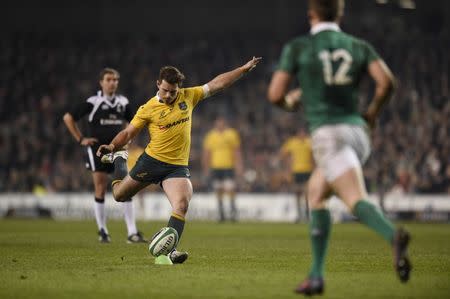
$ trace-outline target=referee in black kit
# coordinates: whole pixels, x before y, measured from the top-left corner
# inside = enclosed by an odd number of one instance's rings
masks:
[[[66,112],[63,118],[65,124],[74,138],[86,150],[86,168],[91,170],[95,191],[95,216],[98,228],[99,241],[103,243],[109,243],[111,240],[106,224],[106,216],[104,203],[104,199],[109,179],[107,176],[115,170],[113,164],[103,164],[95,154],[99,145],[104,144],[109,144],[117,133],[123,129],[125,123],[130,121],[133,115],[127,98],[116,93],[118,86],[120,76],[117,70],[110,68],[105,68],[100,72],[99,81],[102,90],[95,95],[90,97],[85,101],[74,106],[72,110]],[[122,203],[124,210],[124,216],[128,232],[127,243],[133,243],[146,242],[141,233],[137,230],[132,200],[131,198],[127,201]],[[88,119],[88,131],[86,135],[82,134],[76,122],[86,116]]]

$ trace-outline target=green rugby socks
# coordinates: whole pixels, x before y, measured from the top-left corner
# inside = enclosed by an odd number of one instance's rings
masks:
[[[383,237],[387,241],[391,244],[393,243],[395,231],[394,225],[383,215],[379,209],[378,209],[372,204],[365,200],[361,200],[356,203],[353,209],[353,213],[360,221]]]
[[[128,173],[127,165],[127,161],[124,158],[120,157],[116,157],[114,161],[114,171],[112,177],[114,181],[122,180]]]
[[[185,222],[185,218],[182,216],[175,213],[172,213],[167,226],[170,227],[174,228],[177,231],[178,235],[178,240],[180,240],[184,229]]]
[[[331,228],[331,217],[330,213],[328,209],[319,209],[311,211],[310,236],[311,240],[313,260],[312,267],[310,272],[309,277],[316,278],[323,277],[325,258],[327,250],[330,230]]]

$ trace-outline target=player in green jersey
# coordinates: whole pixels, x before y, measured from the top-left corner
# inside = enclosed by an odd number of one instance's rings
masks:
[[[360,221],[379,234],[392,246],[394,254],[394,266],[402,283],[408,281],[411,267],[407,254],[409,235],[404,229],[398,229],[372,204],[366,201],[368,197],[362,173],[362,166],[370,154],[370,142],[367,131],[368,127],[373,127],[383,105],[392,95],[394,88],[394,79],[391,72],[372,47],[367,42],[342,32],[338,24],[343,14],[344,0],[309,0],[308,15],[311,27],[310,35],[297,38],[287,43],[282,52],[278,68],[273,75],[268,92],[268,97],[271,102],[287,110],[296,110],[301,100],[312,135],[312,145],[314,158],[317,166],[309,179],[307,194],[311,212],[310,234],[313,254],[311,270],[306,280],[299,284],[295,291],[307,295],[321,294],[324,289],[324,266],[331,223],[330,213],[324,203],[331,193],[337,194]],[[361,116],[357,110],[358,86],[362,78],[367,72],[374,81],[376,86],[373,98],[365,114]],[[288,91],[289,85],[294,77],[298,80],[300,88]]]

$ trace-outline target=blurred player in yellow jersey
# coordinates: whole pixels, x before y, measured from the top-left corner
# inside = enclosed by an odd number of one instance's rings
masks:
[[[219,217],[220,223],[226,220],[223,202],[224,195],[228,195],[230,199],[230,210],[229,217],[231,221],[237,221],[237,211],[235,201],[236,189],[235,174],[239,176],[242,175],[242,159],[239,134],[235,129],[228,127],[226,120],[222,117],[218,117],[215,122],[215,127],[208,132],[204,140],[202,161],[203,165],[204,175],[211,178],[218,198]]]
[[[134,195],[139,191],[151,184],[159,184],[164,191],[172,207],[172,213],[167,226],[175,229],[180,239],[184,230],[185,218],[193,192],[188,165],[191,139],[192,114],[195,107],[198,103],[230,86],[257,66],[261,58],[254,57],[245,64],[230,71],[220,74],[205,84],[193,87],[183,88],[182,84],[185,78],[181,71],[172,66],[165,66],[160,69],[159,77],[156,83],[158,92],[143,105],[138,110],[128,126],[116,135],[110,143],[101,145],[97,151],[97,156],[101,157],[102,163],[114,163],[114,180],[112,184],[113,194],[116,201],[122,201]],[[131,171],[127,175],[126,161],[128,153],[122,148],[127,144],[144,128],[148,130],[151,140]],[[183,263],[188,257],[188,253],[175,250],[170,253],[169,257],[173,263]]]
[[[296,194],[297,216],[296,222],[299,222],[302,218],[301,197],[305,194],[306,188],[306,184],[312,171],[314,166],[311,143],[311,140],[304,128],[300,128],[297,132],[297,134],[285,141],[281,148],[279,156],[286,166],[286,169],[289,169],[291,177],[294,184],[294,189]],[[308,219],[308,204],[306,199],[305,202],[305,218]]]

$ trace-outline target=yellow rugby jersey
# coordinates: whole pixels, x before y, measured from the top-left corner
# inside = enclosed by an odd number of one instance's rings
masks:
[[[235,151],[240,145],[240,140],[239,135],[237,131],[231,128],[227,128],[221,132],[219,130],[213,129],[206,135],[203,145],[204,149],[209,150],[210,152],[210,167],[214,169],[230,169],[234,168],[235,160]]]
[[[130,123],[137,128],[148,127],[150,137],[150,141],[145,150],[148,155],[160,161],[172,164],[186,166],[188,165],[191,137],[192,112],[194,107],[204,98],[203,86],[189,88],[183,88],[179,90],[177,97],[172,105],[167,105],[159,99],[157,95],[152,98],[145,104],[139,108],[136,114]]]
[[[143,147],[137,146],[130,149],[128,151],[128,155],[127,164],[128,170],[131,170],[135,165],[138,159],[143,152],[145,150],[142,148]]]
[[[282,153],[290,153],[291,157],[292,168],[291,169],[293,173],[311,172],[313,169],[313,161],[311,141],[310,138],[305,138],[291,137],[284,143],[281,149]]]

